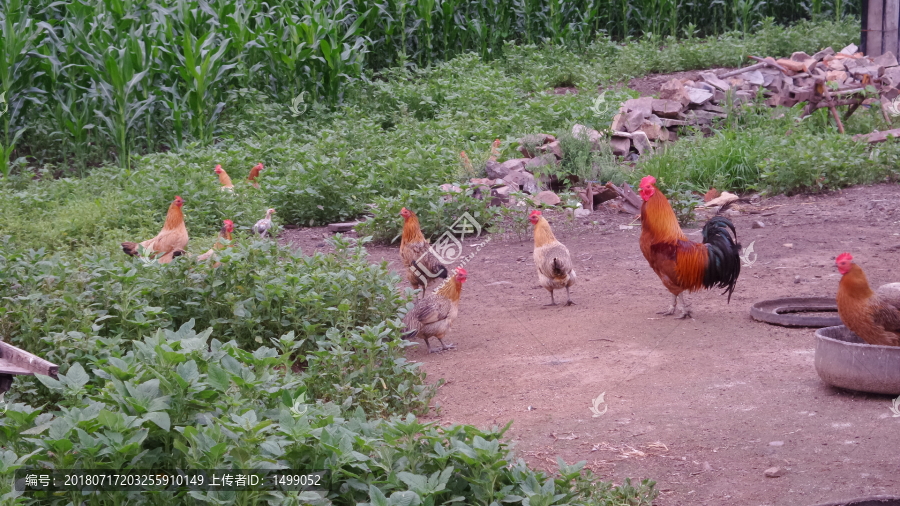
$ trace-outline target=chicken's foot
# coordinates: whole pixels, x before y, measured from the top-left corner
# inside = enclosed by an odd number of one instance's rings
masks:
[[[683,319],[692,318],[692,314],[690,309],[690,305],[687,301],[683,293],[678,295],[676,299],[680,299],[682,307],[682,314],[676,318]]]
[[[446,344],[445,345],[439,337],[439,341],[441,342],[442,348],[437,351],[442,351],[454,349],[456,348],[456,345],[451,343]]]
[[[673,301],[671,306],[665,311],[657,312],[657,314],[664,315],[672,315],[675,313],[677,304],[678,296],[673,295]]]
[[[570,294],[569,287],[570,286],[566,286],[567,301],[565,305],[567,306],[574,305],[576,304],[571,300]]]
[[[552,290],[547,290],[550,292],[551,298],[551,303],[549,304],[545,304],[545,306],[554,306],[556,305],[554,297],[554,291]]]

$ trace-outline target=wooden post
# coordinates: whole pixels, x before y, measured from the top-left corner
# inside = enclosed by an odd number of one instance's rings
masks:
[[[898,23],[900,23],[900,0],[885,0],[884,4],[883,39],[883,52],[890,52],[897,56],[898,54]]]
[[[868,0],[867,24],[866,39],[867,56],[873,57],[878,56],[884,53],[883,38],[884,0]]]
[[[50,376],[56,379],[58,372],[58,366],[37,356],[4,342],[0,341],[0,394],[6,391],[11,387],[13,375],[29,375],[40,374]]]

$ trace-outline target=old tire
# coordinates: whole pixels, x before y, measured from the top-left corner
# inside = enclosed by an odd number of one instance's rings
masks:
[[[814,327],[818,328],[842,325],[842,322],[837,314],[837,308],[836,299],[823,297],[812,297],[810,298],[787,298],[768,300],[758,302],[751,307],[750,314],[753,319],[772,324],[789,327]],[[831,312],[835,312],[835,316],[803,315],[804,312]]]

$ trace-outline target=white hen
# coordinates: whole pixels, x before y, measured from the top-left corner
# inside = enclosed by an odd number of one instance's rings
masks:
[[[266,217],[258,221],[253,227],[253,232],[263,237],[267,235],[272,228],[273,224],[271,219],[271,215],[275,213],[275,209],[269,208],[266,213]]]

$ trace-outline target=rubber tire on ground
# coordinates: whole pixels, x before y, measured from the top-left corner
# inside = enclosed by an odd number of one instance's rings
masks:
[[[756,320],[771,324],[789,327],[813,327],[818,328],[842,325],[840,318],[836,313],[837,309],[836,299],[823,297],[801,297],[799,298],[785,298],[760,301],[753,305],[750,310],[751,317]],[[802,312],[822,312],[824,311],[835,311],[835,316],[804,316]]]

